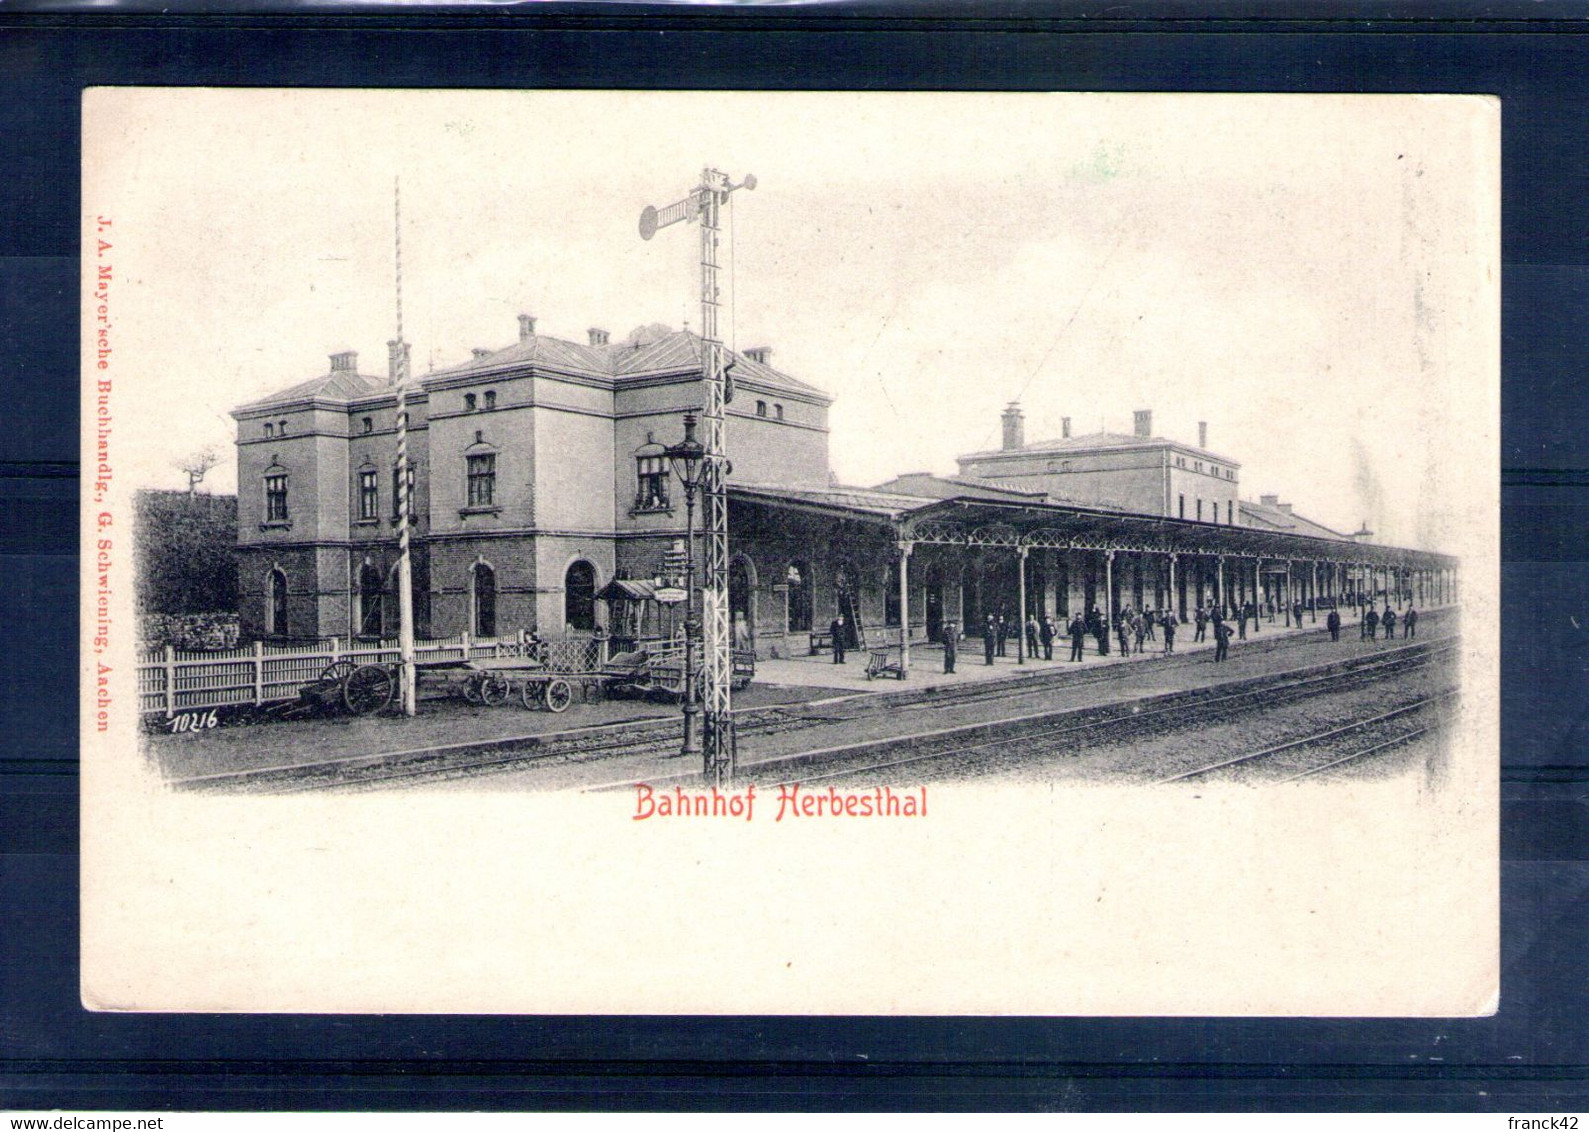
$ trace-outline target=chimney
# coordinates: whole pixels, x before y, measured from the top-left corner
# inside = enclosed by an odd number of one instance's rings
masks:
[[[331,372],[356,372],[357,352],[349,350],[336,353],[330,355]]]
[[[1200,421],[1198,424],[1198,447],[1207,449],[1207,430],[1208,426],[1206,421]]]
[[[392,384],[398,383],[407,370],[407,365],[409,360],[410,344],[396,339],[387,341],[389,357],[389,379]]]
[[[1071,437],[1071,418],[1067,416],[1062,418],[1062,438],[1067,439]]]
[[[1283,513],[1287,515],[1292,515],[1292,504],[1288,502],[1276,504],[1277,508]]]
[[[1016,451],[1024,448],[1024,417],[1018,402],[1011,402],[1002,414],[1003,436],[1002,448],[1006,451]]]
[[[594,328],[588,328],[589,342],[590,346],[604,346],[608,344],[609,338],[609,333],[606,329]]]
[[[1274,507],[1278,507],[1279,500],[1277,494],[1264,494],[1260,496],[1260,504],[1265,506]]]
[[[490,349],[477,347],[472,349],[473,358],[477,361],[481,360],[489,356],[492,352]]]
[[[1145,438],[1152,436],[1152,410],[1136,410],[1134,414],[1134,436]]]
[[[521,312],[518,316],[519,332],[519,338],[521,342],[526,341],[535,336],[535,316]]]
[[[1361,543],[1366,543],[1371,540],[1373,533],[1367,526],[1365,520],[1358,531],[1352,533],[1351,537],[1354,542]]]
[[[754,362],[763,365],[769,364],[772,348],[768,346],[756,346],[742,351],[745,356]]]

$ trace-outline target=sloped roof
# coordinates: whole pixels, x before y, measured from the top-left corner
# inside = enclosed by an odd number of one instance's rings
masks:
[[[529,364],[560,372],[617,379],[677,373],[700,367],[701,338],[692,331],[672,329],[657,323],[636,328],[622,340],[602,345],[583,344],[546,335],[533,334],[504,348],[434,371],[429,377],[455,376],[474,372]],[[830,401],[830,397],[820,389],[732,349],[728,353],[734,379],[787,390]]]
[[[1059,453],[1105,449],[1137,449],[1171,447],[1204,454],[1209,460],[1240,467],[1236,461],[1229,457],[1196,445],[1157,435],[1146,437],[1107,431],[1027,443],[1019,449],[993,449],[970,453],[956,458],[962,462],[1006,456]]]
[[[239,407],[239,412],[281,404],[293,403],[314,398],[342,402],[350,401],[391,389],[386,378],[360,374],[350,370],[334,370]]]
[[[1238,514],[1240,525],[1313,537],[1345,541],[1352,541],[1349,536],[1279,507],[1240,499],[1238,503]]]
[[[922,497],[877,490],[844,486],[795,488],[782,485],[755,485],[729,482],[730,494],[750,498],[760,497],[821,507],[893,518],[924,505]]]
[[[873,491],[914,496],[927,499],[941,499],[965,496],[1021,500],[1042,500],[1048,497],[1046,492],[1017,489],[964,477],[942,477],[926,473],[908,473],[876,486]]]

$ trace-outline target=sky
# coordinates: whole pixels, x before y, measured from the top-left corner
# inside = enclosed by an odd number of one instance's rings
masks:
[[[907,471],[954,472],[956,455],[997,445],[1002,406],[1020,400],[1029,441],[1058,436],[1065,415],[1078,431],[1130,431],[1133,409],[1152,409],[1156,433],[1192,442],[1207,420],[1210,449],[1239,462],[1242,498],[1271,494],[1341,532],[1366,522],[1381,541],[1445,550],[1490,524],[1498,446],[1498,108],[1488,99],[1407,96],[101,90],[85,100],[85,217],[112,215],[117,269],[114,334],[119,366],[118,430],[125,471],[136,486],[185,487],[177,461],[209,445],[223,456],[204,487],[235,491],[232,407],[325,372],[330,352],[357,349],[362,372],[382,374],[395,324],[393,185],[401,179],[404,331],[419,372],[514,342],[519,311],[536,314],[539,332],[582,341],[592,325],[619,336],[644,323],[699,326],[695,229],[681,224],[641,241],[638,213],[685,196],[706,164],[759,182],[725,210],[723,337],[736,347],[771,345],[774,365],[831,393],[831,465],[842,483],[870,486]]]

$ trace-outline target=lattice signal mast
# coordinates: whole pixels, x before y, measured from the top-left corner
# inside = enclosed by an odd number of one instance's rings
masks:
[[[659,229],[684,220],[700,226],[700,273],[704,444],[705,454],[702,471],[704,564],[702,587],[704,635],[703,773],[709,783],[721,785],[733,780],[736,746],[731,706],[732,644],[728,595],[728,537],[724,406],[732,399],[718,327],[720,300],[718,252],[720,237],[720,209],[734,190],[756,188],[756,178],[749,174],[736,185],[725,174],[709,167],[702,171],[701,182],[680,200],[660,210],[647,205],[639,220],[640,237],[648,241]]]

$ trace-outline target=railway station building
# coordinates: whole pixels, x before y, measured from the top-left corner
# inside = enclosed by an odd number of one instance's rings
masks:
[[[1310,522],[1273,495],[1241,500],[1241,462],[1209,447],[1206,425],[1193,444],[1154,435],[1150,410],[1137,412],[1133,434],[1072,435],[1068,419],[1058,439],[1027,443],[1019,404],[1003,411],[1001,448],[960,456],[954,477],[912,472],[867,489],[834,484],[827,455],[830,395],[775,367],[769,347],[728,354],[735,394],[727,409],[731,600],[736,635],[764,657],[807,654],[841,612],[853,645],[936,641],[948,621],[974,628],[989,614],[1066,617],[1095,607],[1106,619],[1125,606],[1187,613],[1210,604],[1319,608],[1360,597],[1431,606],[1455,600],[1458,562],[1448,555],[1381,545]],[[535,318],[520,314],[516,341],[407,380],[416,634],[422,637],[597,633],[627,638],[670,631],[674,613],[653,601],[667,556],[684,538],[685,502],[663,452],[683,436],[682,416],[702,405],[700,339],[654,323],[617,340],[595,327],[581,341],[539,333]],[[351,350],[331,355],[328,371],[237,410],[239,587],[244,634],[264,639],[391,638],[396,633],[396,394],[409,346],[392,341],[384,374],[362,373]]]

